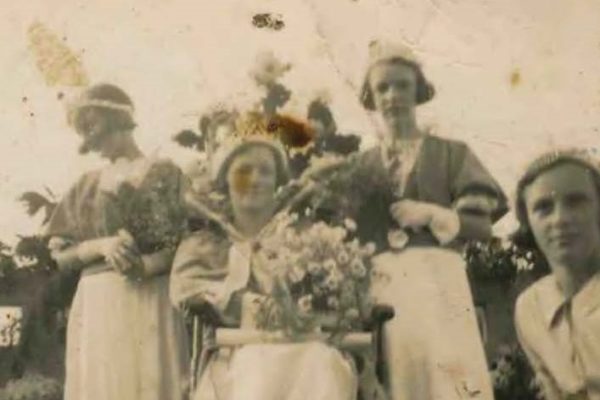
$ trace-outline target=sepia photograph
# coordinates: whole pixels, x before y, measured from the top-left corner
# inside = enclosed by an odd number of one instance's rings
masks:
[[[590,0],[84,0],[4,2],[1,7],[0,88],[0,400],[600,400],[600,23],[600,3]]]

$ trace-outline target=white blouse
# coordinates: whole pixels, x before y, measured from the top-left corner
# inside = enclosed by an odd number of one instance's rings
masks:
[[[394,181],[398,184],[394,193],[399,197],[403,195],[410,175],[415,166],[417,160],[423,143],[423,137],[413,139],[397,139],[392,142],[385,143],[382,147],[382,158],[385,166],[391,170]]]

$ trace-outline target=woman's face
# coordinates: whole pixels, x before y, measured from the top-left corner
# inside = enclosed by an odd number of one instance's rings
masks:
[[[112,159],[116,159],[122,150],[122,132],[111,132],[109,116],[103,110],[93,107],[89,107],[79,111],[75,124],[75,128],[78,134],[83,138],[88,141],[88,150],[94,152],[99,153],[103,158]]]
[[[274,197],[277,181],[277,171],[276,162],[273,153],[267,148],[255,146],[250,148],[236,156],[232,162],[227,174],[227,181],[229,192],[234,209],[243,210],[247,212],[264,209],[266,207],[270,208],[274,203]]]
[[[597,191],[591,174],[585,167],[575,164],[561,164],[543,173],[534,180],[524,191],[524,198],[528,218],[533,234],[538,245],[550,263],[564,265],[574,268],[587,265],[600,250],[600,204]]]
[[[376,109],[380,112],[387,125],[395,125],[398,120],[412,113],[417,104],[416,100],[417,96],[417,74],[413,67],[408,65],[396,62],[381,62],[372,67],[369,77],[372,95]]]

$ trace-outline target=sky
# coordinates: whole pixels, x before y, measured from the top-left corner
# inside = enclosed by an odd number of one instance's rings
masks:
[[[197,127],[197,116],[217,101],[245,108],[260,97],[248,74],[260,54],[270,51],[293,68],[282,80],[294,93],[286,112],[302,116],[310,99],[326,92],[341,131],[361,134],[366,146],[376,143],[374,117],[361,108],[356,97],[365,72],[368,43],[375,38],[399,41],[413,48],[438,93],[433,101],[419,108],[419,122],[441,136],[467,141],[511,198],[516,180],[527,162],[544,150],[564,146],[597,147],[600,136],[600,26],[597,22],[600,2],[587,0],[253,0],[111,0],[50,2],[33,0],[11,3],[2,7],[0,58],[0,240],[11,242],[20,234],[32,234],[40,229],[40,218],[30,218],[16,200],[22,191],[50,189],[60,195],[85,171],[102,165],[94,156],[82,157],[77,154],[78,140],[65,121],[65,103],[78,89],[46,83],[28,43],[28,28],[38,22],[62,39],[71,50],[79,55],[90,82],[112,82],[124,88],[135,101],[138,126],[135,135],[144,151],[170,157],[183,166],[197,155],[172,143],[171,136],[182,129]],[[252,15],[264,12],[280,14],[286,26],[277,32],[253,27]],[[514,228],[514,217],[509,216],[496,227],[500,235]]]

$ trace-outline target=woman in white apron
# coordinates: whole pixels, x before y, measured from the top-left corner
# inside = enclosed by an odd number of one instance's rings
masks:
[[[370,49],[370,62],[361,94],[361,102],[367,110],[375,111],[381,119],[384,135],[381,145],[362,154],[360,160],[364,168],[385,175],[389,182],[389,190],[375,191],[361,198],[356,217],[362,239],[375,241],[381,253],[376,257],[373,293],[377,300],[394,306],[397,316],[385,326],[385,343],[387,359],[387,383],[393,399],[404,400],[493,399],[493,394],[464,263],[460,253],[461,242],[470,239],[483,239],[490,236],[492,223],[506,213],[506,201],[501,189],[466,144],[431,135],[418,128],[415,114],[417,106],[434,98],[434,88],[426,79],[419,64],[409,49],[392,43],[372,42]]]

